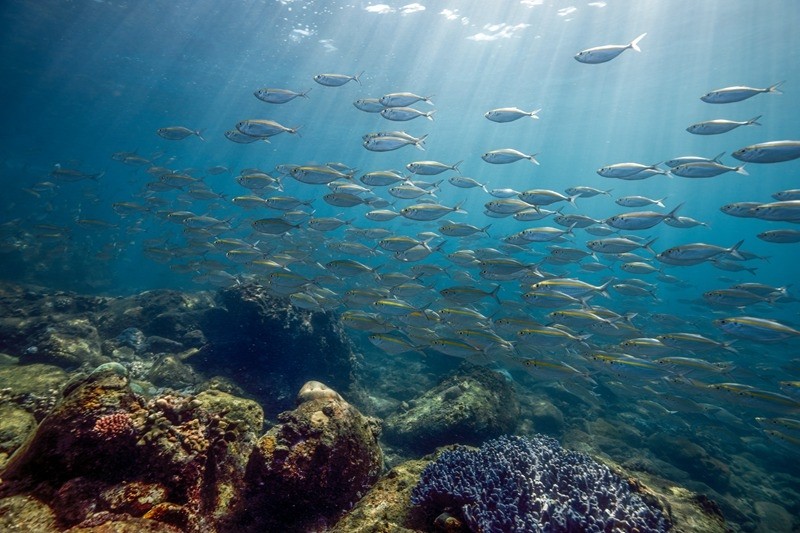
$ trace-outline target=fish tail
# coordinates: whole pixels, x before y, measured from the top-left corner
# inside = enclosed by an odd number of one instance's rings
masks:
[[[531,163],[538,165],[540,165],[539,161],[535,157],[539,154],[532,154],[526,158],[530,161],[531,161]]]
[[[463,163],[463,160],[460,160],[452,166],[452,169],[461,174],[460,170],[458,168],[461,163]]]
[[[536,119],[537,121],[540,117],[539,118],[538,114],[541,110],[541,108],[540,108],[530,112],[529,115],[532,119]]]
[[[665,206],[663,202],[665,200],[669,197],[667,196],[664,197],[656,201],[655,204],[656,205],[662,208],[665,208]]]
[[[766,92],[770,92],[779,94],[783,94],[783,92],[777,88],[786,82],[783,80],[769,87],[766,91]]]
[[[648,33],[643,33],[632,41],[629,45],[632,49],[638,52],[642,52],[638,45],[639,41],[644,38],[647,34]]]
[[[675,219],[675,216],[677,212],[684,204],[684,202],[682,202],[668,213],[665,217],[665,219]]]
[[[305,91],[299,94],[299,96],[304,98],[308,99],[308,93],[313,89],[311,88],[310,88]]]
[[[602,191],[602,194],[610,196],[612,195],[610,194],[613,190],[613,188],[609,189],[604,191]]]
[[[424,114],[424,115],[428,120],[433,121],[434,121],[433,115],[437,111],[435,110],[429,112]]]
[[[361,71],[361,72],[353,77],[354,80],[360,85],[362,85],[360,78],[364,73],[364,71]]]
[[[580,197],[580,194],[574,194],[576,195],[569,196],[567,199],[568,202],[577,207],[576,204],[576,199]]]
[[[744,260],[743,256],[738,252],[738,250],[742,244],[743,244],[744,240],[740,240],[728,250],[726,250],[726,253],[737,259],[742,260]],[[755,272],[750,272],[753,273]]]
[[[434,95],[429,95],[431,96],[425,97],[424,96],[422,100],[426,102],[427,104],[431,105],[435,105],[431,100]]]
[[[193,132],[196,136],[197,136],[203,141],[207,140],[203,137],[202,132],[205,130],[197,130]]]
[[[484,233],[489,237],[488,229],[493,225],[491,224],[489,224],[479,230]]]
[[[303,126],[295,126],[297,127],[289,128],[288,127],[287,132],[291,134],[295,134],[299,136],[297,137],[301,137],[303,136],[299,134],[299,129]]]
[[[758,122],[757,121],[764,115],[759,115],[749,120],[744,124],[747,125],[758,125],[760,126],[763,125]]]
[[[739,353],[737,349],[732,346],[732,344],[736,342],[736,340],[730,340],[732,341],[724,342],[721,344],[721,348],[727,351],[737,354]]]
[[[462,205],[464,204],[466,200],[463,200],[457,204],[452,208],[453,212],[464,213],[464,214],[468,213],[465,210],[461,209]]]
[[[418,149],[422,151],[425,151],[424,142],[428,136],[430,134],[425,134],[420,138],[416,141],[414,142],[414,146]]]
[[[654,255],[657,255],[655,251],[652,249],[652,245],[658,240],[658,238],[654,238],[643,246],[641,247],[644,249],[648,251]]]
[[[498,296],[498,293],[501,287],[499,284],[495,286],[495,288],[488,294],[496,300],[499,305],[502,305],[502,303]]]
[[[744,164],[738,167],[735,167],[735,172],[742,175],[749,175],[749,173],[744,169],[745,165]]]

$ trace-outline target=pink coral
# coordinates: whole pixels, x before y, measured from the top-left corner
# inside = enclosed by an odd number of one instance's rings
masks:
[[[97,419],[93,428],[91,431],[104,440],[113,440],[131,435],[134,429],[132,419],[128,413],[120,412],[101,416]]]

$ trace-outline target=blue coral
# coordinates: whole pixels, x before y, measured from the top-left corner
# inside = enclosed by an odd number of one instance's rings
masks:
[[[645,503],[639,495],[631,491],[628,483],[606,467],[582,453],[564,450],[555,439],[538,435],[533,437],[502,437],[487,442],[478,451],[459,448],[444,452],[424,469],[419,484],[412,490],[411,503],[441,510],[445,507],[459,508],[466,524],[474,532],[601,532],[622,531],[661,532],[670,530],[670,523],[660,510]]]

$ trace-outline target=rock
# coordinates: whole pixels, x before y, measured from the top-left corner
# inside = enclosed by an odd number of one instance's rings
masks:
[[[158,359],[149,370],[146,376],[147,380],[158,387],[166,387],[178,390],[195,385],[202,381],[202,377],[195,372],[192,367],[182,362],[175,355],[165,354]]]
[[[293,307],[288,299],[275,298],[266,288],[252,283],[219,290],[216,306],[204,312],[200,327],[210,344],[187,360],[202,374],[229,376],[246,391],[257,398],[270,418],[295,406],[295,393],[311,378],[323,381],[333,388],[355,397],[355,359],[348,338],[333,314],[305,311]]]
[[[27,411],[19,407],[9,403],[0,403],[0,471],[4,468],[11,454],[21,446],[36,427],[37,423],[33,415]]]
[[[526,413],[532,420],[534,425],[535,431],[552,435],[561,433],[564,427],[564,416],[560,409],[545,399],[539,399],[532,402],[530,408]]]
[[[315,381],[307,381],[301,388],[297,396],[296,402],[299,405],[305,402],[320,399],[327,399],[344,402],[343,398],[338,393],[321,382]]]
[[[710,455],[704,448],[688,439],[681,437],[671,436],[665,433],[655,433],[646,442],[654,454],[660,455],[676,467],[686,471],[696,480],[702,481],[718,491],[724,493],[730,482],[730,470],[726,464]]]
[[[412,507],[410,503],[411,490],[419,481],[421,473],[429,461],[425,460],[411,460],[403,463],[393,468],[383,476],[351,510],[335,524],[329,533],[415,533],[431,530],[420,508]]]
[[[429,453],[439,446],[455,443],[477,445],[485,440],[514,430],[519,412],[519,405],[511,385],[502,376],[481,367],[476,367],[471,370],[452,376],[411,402],[412,408],[392,414],[385,422],[385,437],[388,442],[415,453]]]
[[[35,497],[28,495],[14,495],[0,499],[0,531],[7,533],[55,533],[63,530],[58,526],[55,514],[47,505]]]
[[[89,319],[83,318],[68,318],[63,320],[54,320],[42,331],[28,340],[30,344],[21,358],[21,363],[41,363],[50,364],[67,369],[73,369],[85,364],[95,366],[109,360],[102,353],[100,337],[97,330]]]
[[[279,414],[279,424],[268,431],[259,441],[250,458],[245,479],[247,486],[245,505],[235,523],[237,527],[250,531],[273,531],[279,526],[281,531],[301,531],[320,521],[336,516],[353,504],[379,477],[383,464],[382,452],[377,442],[377,423],[360,414],[354,407],[342,400],[327,397],[303,402],[295,410]]]

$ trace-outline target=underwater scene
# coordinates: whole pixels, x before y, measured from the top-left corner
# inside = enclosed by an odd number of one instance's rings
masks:
[[[793,0],[754,1],[353,0],[7,0],[0,4],[0,48],[5,126],[0,147],[0,530],[27,532],[725,532],[800,531],[800,215],[800,3]]]

